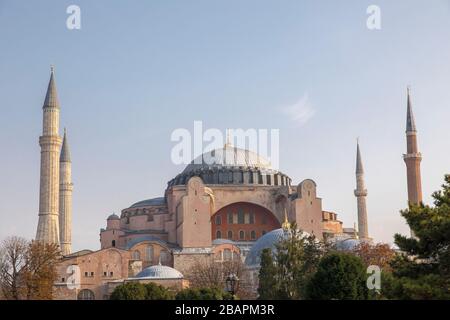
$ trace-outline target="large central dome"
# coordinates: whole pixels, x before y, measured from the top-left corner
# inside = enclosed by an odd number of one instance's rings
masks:
[[[184,169],[183,173],[187,173],[201,169],[208,169],[230,167],[238,167],[270,170],[271,166],[270,162],[261,156],[254,152],[236,147],[227,144],[222,148],[213,150],[202,154],[195,159]]]
[[[244,184],[281,185],[290,185],[290,178],[271,167],[271,163],[266,159],[254,152],[233,146],[229,144],[225,144],[223,148],[217,149],[204,153],[196,158],[178,175],[168,183],[168,186],[183,185],[188,181],[190,177],[197,176],[201,178],[206,184]]]

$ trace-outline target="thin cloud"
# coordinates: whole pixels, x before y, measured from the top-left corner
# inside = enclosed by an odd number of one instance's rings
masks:
[[[297,125],[301,126],[305,124],[314,116],[316,112],[310,101],[307,92],[295,104],[283,107],[283,113],[289,117],[291,121],[295,122]]]

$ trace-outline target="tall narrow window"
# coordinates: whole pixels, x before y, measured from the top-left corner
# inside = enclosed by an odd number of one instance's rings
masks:
[[[112,240],[112,247],[115,247],[116,245],[116,241],[114,240]]]
[[[216,225],[221,225],[221,215],[219,214],[217,215],[216,216],[215,221]]]
[[[229,212],[228,215],[228,224],[233,224],[233,216],[232,212]]]
[[[149,245],[146,247],[145,256],[145,260],[148,262],[152,262],[153,260],[154,253],[153,246]]]
[[[255,222],[255,216],[253,212],[250,213],[249,222],[250,224],[254,224]]]
[[[239,209],[238,214],[238,224],[244,224],[245,220],[244,222],[244,213],[242,209]]]
[[[221,232],[222,231],[218,230],[216,232],[216,239],[221,239],[222,237]]]
[[[228,232],[228,239],[231,240],[233,239],[233,233],[230,229]]]
[[[256,233],[253,229],[251,232],[251,239],[254,240],[256,239]]]
[[[240,232],[239,230],[239,239],[241,240],[245,240],[245,233],[242,229]]]

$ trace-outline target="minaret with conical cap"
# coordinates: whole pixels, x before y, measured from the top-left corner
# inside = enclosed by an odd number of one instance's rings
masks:
[[[39,217],[36,236],[36,240],[46,243],[52,243],[59,244],[59,221],[58,217],[59,211],[59,160],[61,144],[61,138],[59,135],[59,118],[60,108],[57,94],[53,67],[51,67],[51,74],[46,96],[43,107],[43,132],[39,139],[41,150],[40,181]]]
[[[72,212],[72,196],[73,186],[71,178],[71,160],[69,147],[66,129],[64,129],[64,133],[62,147],[60,157],[60,173],[59,196],[59,218],[60,240],[61,252],[63,255],[67,255],[71,253],[71,234]]]
[[[360,239],[369,239],[368,228],[367,212],[366,201],[366,197],[368,193],[365,187],[364,176],[364,172],[360,150],[359,141],[357,143],[356,170],[356,188],[354,191],[354,193],[357,198],[358,222],[358,233]]]
[[[408,201],[411,204],[420,204],[422,200],[421,172],[420,167],[422,156],[418,149],[417,135],[417,131],[414,116],[413,114],[410,93],[410,89],[408,86],[407,93],[407,114],[406,127],[407,149],[407,153],[403,157],[406,164],[407,170]]]

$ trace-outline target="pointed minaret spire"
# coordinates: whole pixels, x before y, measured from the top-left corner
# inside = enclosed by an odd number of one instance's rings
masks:
[[[361,154],[359,144],[359,138],[357,141],[356,170],[356,188],[354,191],[354,193],[357,198],[358,222],[358,233],[360,239],[369,239],[368,228],[367,210],[366,203],[367,190],[365,187],[364,177],[364,173]],[[356,225],[355,228],[356,231]]]
[[[73,186],[71,176],[72,175],[71,168],[71,161],[66,128],[64,131],[63,142],[60,157],[60,167],[59,202],[59,227],[60,235],[59,233],[61,251],[63,255],[67,255],[71,253],[71,242],[72,208],[72,198]]]
[[[357,140],[357,150],[356,167],[356,174],[364,174],[364,171],[362,161],[359,144],[359,137]]]
[[[406,132],[414,132],[418,131],[416,129],[415,121],[412,109],[412,106],[410,94],[410,88],[408,85],[407,90],[407,113],[406,128]]]
[[[69,146],[67,136],[67,131],[65,127],[64,130],[63,140],[60,157],[60,162],[71,162],[71,159]]]
[[[54,67],[52,64],[51,69],[51,73],[50,80],[48,86],[47,92],[44,103],[43,108],[60,108],[57,92],[54,73]]]

